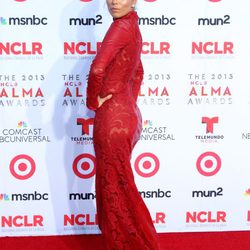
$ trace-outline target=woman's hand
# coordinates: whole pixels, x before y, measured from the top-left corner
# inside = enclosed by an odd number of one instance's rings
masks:
[[[99,96],[98,97],[98,104],[99,102],[98,108],[100,108],[103,104],[103,103],[112,98],[112,94],[110,94],[102,98]]]

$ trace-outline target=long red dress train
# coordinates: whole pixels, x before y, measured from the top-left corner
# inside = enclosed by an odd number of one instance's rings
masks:
[[[113,21],[91,66],[88,82],[87,93],[87,107],[96,111],[94,123],[94,147],[96,155],[97,170],[96,171],[96,197],[98,220],[99,226],[103,236],[106,250],[159,250],[158,244],[157,235],[148,210],[143,201],[139,193],[135,184],[130,162],[133,148],[139,138],[141,130],[141,115],[136,103],[137,98],[143,76],[143,69],[140,57],[142,44],[142,40],[138,24],[138,17],[136,11],[131,11],[126,15]],[[108,100],[98,109],[98,95],[104,97],[112,93],[112,98]]]

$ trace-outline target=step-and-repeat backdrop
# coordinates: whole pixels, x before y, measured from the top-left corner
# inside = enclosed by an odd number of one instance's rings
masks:
[[[246,0],[174,0],[138,0],[137,11],[140,17],[139,22],[143,37],[142,57],[145,74],[138,101],[143,117],[143,130],[140,140],[134,150],[131,162],[138,188],[149,209],[158,232],[175,232],[249,230],[250,226],[250,71],[249,62],[250,54],[249,11],[250,3]],[[0,236],[26,235],[87,234],[98,233],[95,200],[95,159],[92,136],[94,112],[86,109],[86,83],[90,65],[100,46],[103,37],[112,20],[108,13],[105,0],[1,0],[0,5],[0,228]]]

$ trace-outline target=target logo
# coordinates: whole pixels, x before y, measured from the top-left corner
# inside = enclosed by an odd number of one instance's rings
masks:
[[[135,165],[135,169],[137,173],[138,174],[143,177],[145,177],[145,178],[154,176],[158,171],[160,166],[160,163],[158,157],[152,153],[147,152],[140,155],[136,158],[134,165]]]
[[[221,160],[219,156],[216,153],[212,152],[206,152],[202,154],[201,154],[197,160],[196,165],[199,172],[201,174],[205,176],[212,176],[216,174],[217,174],[221,167]]]
[[[92,177],[95,175],[96,169],[96,163],[95,158],[93,155],[87,154],[82,154],[78,156],[77,156],[74,161],[73,164],[73,170],[75,174],[79,177],[83,179],[87,179]]]
[[[15,156],[10,163],[10,171],[12,175],[16,178],[20,180],[25,180],[31,177],[35,172],[36,166],[35,162],[30,156],[23,154]]]

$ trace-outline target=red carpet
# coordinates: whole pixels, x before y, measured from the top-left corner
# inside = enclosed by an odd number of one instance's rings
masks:
[[[161,250],[250,250],[250,232],[246,231],[241,232],[232,232],[210,233],[169,233],[159,234],[159,238]],[[0,249],[3,250],[103,250],[100,236],[96,235],[81,235],[79,236],[54,236],[32,237],[8,237],[0,238]]]

